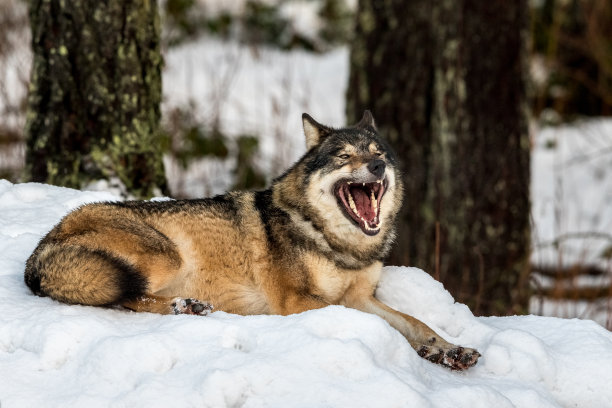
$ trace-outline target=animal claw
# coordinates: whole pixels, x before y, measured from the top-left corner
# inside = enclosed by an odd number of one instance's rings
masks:
[[[184,298],[174,298],[172,305],[174,314],[187,314],[205,316],[209,314],[213,309],[213,305],[207,302],[203,302],[196,299],[190,298],[182,299]]]

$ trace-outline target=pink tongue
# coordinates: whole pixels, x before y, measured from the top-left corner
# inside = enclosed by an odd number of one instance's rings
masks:
[[[353,197],[356,207],[361,217],[370,222],[372,222],[376,215],[372,208],[370,197],[366,193],[365,191],[360,188],[351,188],[350,192]]]

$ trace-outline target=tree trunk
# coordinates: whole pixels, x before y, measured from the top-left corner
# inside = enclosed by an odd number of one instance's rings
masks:
[[[347,105],[349,122],[356,120],[365,108],[373,110],[382,135],[388,138],[402,160],[406,195],[400,221],[397,244],[387,263],[419,266],[435,275],[458,301],[466,303],[478,314],[501,314],[525,312],[528,304],[529,242],[529,144],[527,124],[527,103],[525,94],[527,1],[503,1],[452,0],[433,2],[428,0],[402,1],[360,0],[356,28],[356,37],[351,54],[351,71]]]
[[[26,165],[28,178],[34,181],[79,188],[94,180],[118,178],[130,194],[140,198],[167,192],[161,153],[159,125],[161,92],[161,59],[159,41],[160,25],[156,0],[30,0],[30,16],[34,57],[29,91],[26,130],[27,144]]]

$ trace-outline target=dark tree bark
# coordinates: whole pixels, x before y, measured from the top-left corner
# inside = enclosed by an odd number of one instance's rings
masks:
[[[161,92],[161,59],[159,41],[160,25],[156,0],[30,0],[30,16],[34,57],[28,101],[28,110],[26,127],[27,145],[26,164],[29,180],[79,188],[94,179],[118,177],[129,193],[139,197],[149,197],[156,191],[166,192],[166,184],[161,153],[159,125]]]
[[[452,0],[433,2],[428,0],[400,1],[360,0],[356,28],[356,39],[352,47],[347,111],[349,122],[354,122],[365,108],[372,109],[382,134],[388,138],[402,160],[406,194],[397,243],[387,263],[418,266],[428,271],[441,280],[457,301],[466,302],[477,314],[501,314],[526,312],[528,299],[529,249],[529,144],[527,122],[525,43],[527,20],[527,0],[511,1]]]

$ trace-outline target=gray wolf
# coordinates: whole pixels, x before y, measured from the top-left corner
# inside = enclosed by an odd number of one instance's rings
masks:
[[[97,306],[120,305],[138,312],[207,315],[213,308],[242,315],[261,314],[287,315],[336,304],[379,315],[402,334],[421,357],[453,369],[462,370],[474,365],[480,355],[476,350],[450,344],[419,320],[391,308],[374,298],[384,259],[394,240],[395,223],[403,193],[397,159],[388,145],[379,135],[372,116],[367,110],[360,122],[354,126],[336,129],[320,124],[307,114],[302,117],[308,152],[265,190],[254,192],[232,192],[211,198],[189,200],[108,202],[85,205],[68,214],[43,238],[26,263],[25,282],[34,293],[67,303]]]

